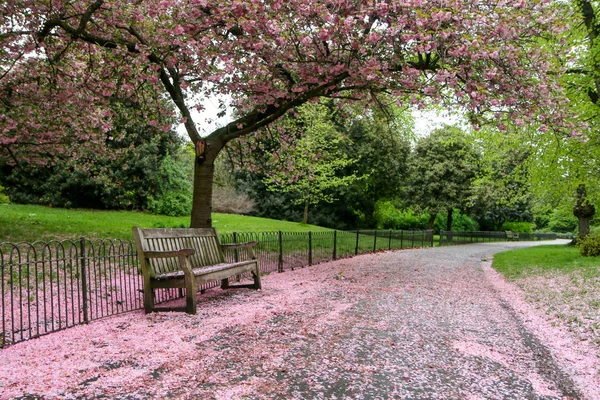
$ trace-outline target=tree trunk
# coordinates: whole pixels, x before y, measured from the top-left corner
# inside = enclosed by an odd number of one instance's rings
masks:
[[[212,197],[214,170],[214,160],[202,162],[196,157],[194,172],[194,178],[193,197],[191,219],[190,227],[195,228],[208,228],[212,227]]]
[[[583,218],[579,217],[578,220],[578,239],[582,239],[589,235],[590,231],[590,222],[591,218]]]
[[[438,213],[430,213],[430,218],[428,224],[428,230],[432,230],[434,225],[437,214]]]
[[[448,231],[452,231],[453,213],[453,208],[448,208],[447,224],[446,229]]]
[[[579,228],[579,232],[578,236],[576,240],[578,241],[586,237],[590,232],[590,220],[594,217],[595,213],[595,206],[588,201],[587,196],[587,190],[584,184],[580,184],[577,189],[576,202],[573,209],[573,215],[578,218]]]
[[[303,220],[303,224],[308,224],[308,218],[309,206],[309,202],[307,201],[305,202],[304,213]]]

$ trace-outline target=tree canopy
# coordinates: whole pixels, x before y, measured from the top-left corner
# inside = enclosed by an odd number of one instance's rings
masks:
[[[453,210],[455,208],[466,210],[467,202],[472,193],[472,184],[477,174],[479,166],[479,155],[475,150],[472,142],[465,137],[465,133],[458,127],[446,126],[433,131],[428,137],[421,138],[417,143],[411,157],[409,173],[409,184],[407,192],[408,200],[412,203],[427,209],[431,216],[429,230],[432,226],[437,213],[448,211],[447,230],[451,230]]]
[[[478,115],[488,111],[520,121],[531,119],[543,130],[563,124],[564,115],[554,78],[563,66],[551,61],[563,53],[558,43],[549,51],[535,42],[564,29],[563,7],[547,0],[487,2],[457,0],[321,1],[244,0],[196,1],[166,0],[131,1],[103,0],[18,0],[0,4],[0,146],[2,157],[13,161],[23,157],[45,157],[82,148],[99,148],[111,124],[110,102],[135,105],[139,114],[151,116],[152,124],[169,129],[161,115],[171,115],[172,110],[158,102],[159,93],[171,101],[196,148],[192,226],[210,226],[212,184],[215,158],[229,140],[252,133],[276,120],[291,109],[321,96],[347,100],[370,100],[385,92],[402,104],[424,105],[432,101],[460,105]],[[192,110],[201,106],[199,99],[218,96],[231,97],[236,120],[201,137]]]
[[[338,188],[352,184],[358,178],[353,174],[340,175],[340,172],[354,164],[357,160],[349,157],[343,152],[342,145],[347,138],[336,129],[330,110],[323,104],[307,104],[298,107],[298,117],[280,120],[284,131],[296,130],[298,134],[290,133],[299,138],[289,147],[283,147],[269,156],[270,171],[266,173],[265,182],[270,190],[293,193],[296,203],[304,205],[304,212],[303,223],[308,224],[309,207],[324,202],[332,203],[335,199],[334,191]]]

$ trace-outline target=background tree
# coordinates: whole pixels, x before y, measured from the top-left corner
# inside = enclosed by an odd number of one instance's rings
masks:
[[[336,144],[321,146],[320,158],[337,160],[344,159],[356,161],[337,169],[335,176],[339,179],[345,176],[355,176],[351,183],[328,188],[327,192],[331,197],[331,202],[321,204],[310,213],[313,223],[339,229],[374,228],[373,214],[377,201],[382,198],[387,199],[398,197],[406,175],[406,160],[410,150],[409,140],[412,135],[412,117],[410,113],[393,107],[384,110],[379,107],[369,110],[353,107],[344,107],[341,111],[330,101],[321,103],[322,123]],[[239,190],[248,190],[256,203],[256,215],[277,219],[298,220],[303,212],[293,205],[295,198],[288,193],[270,191],[265,183],[273,179],[275,170],[295,170],[292,153],[302,154],[295,142],[307,139],[308,135],[301,118],[293,119],[297,128],[297,135],[291,135],[289,130],[284,129],[289,123],[278,123],[259,131],[254,137],[235,140],[229,143],[223,155],[224,163],[237,180]],[[299,159],[313,160],[315,154],[305,153]],[[289,172],[283,172],[287,176],[295,176]]]
[[[352,171],[361,178],[352,184],[344,194],[343,198],[353,215],[358,217],[353,227],[365,227],[372,228],[376,226],[375,215],[377,201],[391,201],[400,197],[408,174],[408,157],[410,153],[410,144],[413,137],[414,121],[411,113],[407,110],[392,106],[383,108],[375,106],[367,112],[356,109],[341,123],[345,122],[347,126],[347,134],[351,141],[351,147],[347,149],[349,154],[357,158],[357,162],[352,167]]]
[[[155,0],[131,3],[112,0],[26,0],[2,3],[0,17],[0,55],[3,114],[0,124],[0,146],[12,159],[19,150],[53,144],[55,152],[68,150],[64,143],[76,143],[93,148],[97,132],[101,136],[108,128],[103,120],[103,104],[114,99],[136,103],[145,111],[157,105],[147,86],[166,95],[173,102],[196,149],[191,226],[210,226],[214,161],[227,142],[268,125],[293,108],[322,96],[365,101],[386,90],[405,104],[408,96],[415,105],[437,100],[462,105],[471,110],[483,111],[502,106],[509,116],[544,117],[558,124],[565,118],[556,105],[560,96],[554,97],[555,64],[545,61],[561,50],[555,47],[551,53],[529,46],[533,38],[562,30],[559,6],[543,0],[507,1],[489,7],[478,2],[414,2],[407,6],[405,1],[374,2],[304,1],[256,1],[226,0],[210,3]],[[191,110],[199,106],[198,99],[217,96],[230,97],[237,112],[235,120],[202,138]],[[56,129],[45,129],[45,123],[53,123]],[[556,112],[541,112],[541,108],[552,108]],[[23,76],[31,78],[21,83]]]
[[[165,184],[163,184],[165,164],[186,158],[181,155],[182,140],[173,130],[164,130],[150,124],[123,105],[114,104],[111,109],[110,128],[104,135],[104,141],[97,143],[96,148],[74,150],[74,157],[57,156],[41,165],[38,158],[19,157],[15,162],[0,158],[0,180],[6,187],[6,191],[14,202],[20,203],[49,204],[54,206],[105,209],[149,210],[163,212],[151,207],[151,203],[168,195]],[[186,209],[189,214],[191,203],[191,190]],[[190,181],[187,175],[183,180]]]
[[[418,140],[410,159],[409,176],[407,191],[407,199],[415,205],[427,210],[430,214],[428,229],[432,229],[437,214],[446,211],[447,217],[446,230],[452,231],[453,208],[457,208],[464,211],[467,207],[467,201],[472,193],[472,184],[477,174],[480,155],[475,150],[472,141],[460,128],[447,126],[435,130],[428,136]]]
[[[562,39],[572,47],[571,57],[562,62],[569,67],[562,76],[562,81],[572,114],[578,116],[568,124],[577,125],[578,129],[570,135],[540,135],[533,131],[528,132],[532,155],[530,159],[530,169],[536,194],[554,207],[561,207],[565,201],[570,202],[573,214],[577,217],[580,225],[579,234],[582,237],[588,234],[590,222],[595,213],[595,207],[591,207],[599,198],[600,188],[598,184],[600,177],[597,165],[600,155],[599,138],[600,126],[600,43],[598,37],[600,30],[597,17],[599,2],[584,0],[573,0],[575,13],[564,15],[571,20],[569,32]]]
[[[332,120],[331,112],[325,105],[308,103],[297,108],[298,118],[285,118],[281,123],[286,135],[299,137],[291,147],[281,147],[278,152],[270,154],[269,164],[271,168],[264,180],[270,190],[292,193],[295,198],[295,202],[304,206],[303,223],[308,224],[309,207],[317,205],[322,202],[332,203],[335,199],[334,191],[342,187],[352,184],[358,178],[353,174],[339,174],[342,170],[346,169],[357,161],[348,157],[340,147],[347,138],[338,132]],[[288,131],[298,131],[292,134]]]
[[[524,136],[513,129],[501,131],[493,127],[487,127],[484,132],[475,133],[476,141],[482,155],[480,166],[477,176],[473,183],[472,195],[469,200],[469,210],[476,218],[482,230],[503,230],[504,222],[533,222],[534,193],[532,193],[529,169],[529,157],[531,153],[529,146],[524,140]]]

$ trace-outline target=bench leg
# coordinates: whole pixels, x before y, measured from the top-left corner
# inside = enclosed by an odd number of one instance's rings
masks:
[[[221,280],[221,289],[228,289],[230,287],[229,283],[229,279],[227,278]]]
[[[144,299],[143,297],[145,313],[150,313],[153,311],[154,307],[154,289],[151,288],[150,284],[146,284],[143,291]]]
[[[186,312],[190,314],[196,314],[197,306],[197,287],[195,279],[186,279]]]
[[[260,272],[258,265],[255,272],[254,270],[252,273],[252,274],[254,282],[254,289],[258,290],[261,289],[261,285]]]

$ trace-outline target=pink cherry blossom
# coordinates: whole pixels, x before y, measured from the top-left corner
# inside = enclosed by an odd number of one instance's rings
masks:
[[[225,144],[236,137],[254,134],[259,127],[267,125],[295,107],[323,96],[341,100],[358,99],[368,104],[368,93],[386,91],[406,104],[417,99],[418,107],[432,102],[481,111],[496,103],[507,110],[506,117],[528,120],[540,117],[546,125],[559,129],[567,118],[559,118],[565,96],[554,82],[562,72],[555,61],[569,50],[562,47],[531,49],[536,37],[565,29],[566,20],[556,10],[556,4],[541,0],[507,0],[485,8],[478,2],[395,0],[380,2],[351,2],[334,0],[270,1],[231,0],[178,2],[171,0],[150,0],[141,2],[65,0],[46,2],[25,0],[3,4],[0,19],[1,66],[0,87],[2,110],[0,117],[0,156],[15,163],[21,158],[37,158],[41,164],[52,159],[45,156],[92,147],[102,150],[103,122],[98,117],[115,100],[137,105],[135,111],[164,127],[174,111],[186,120],[185,127],[191,141],[206,140],[208,147],[202,163],[197,163],[196,168],[208,168]],[[235,121],[215,128],[203,139],[198,131],[201,124],[191,113],[205,98],[230,97]],[[194,206],[192,225],[205,224],[200,216],[210,208],[210,197],[202,197],[212,183],[210,179],[196,182],[195,189],[204,203]],[[161,97],[171,99],[171,108],[160,102]],[[76,141],[83,146],[69,146]],[[426,92],[427,96],[410,96]]]

